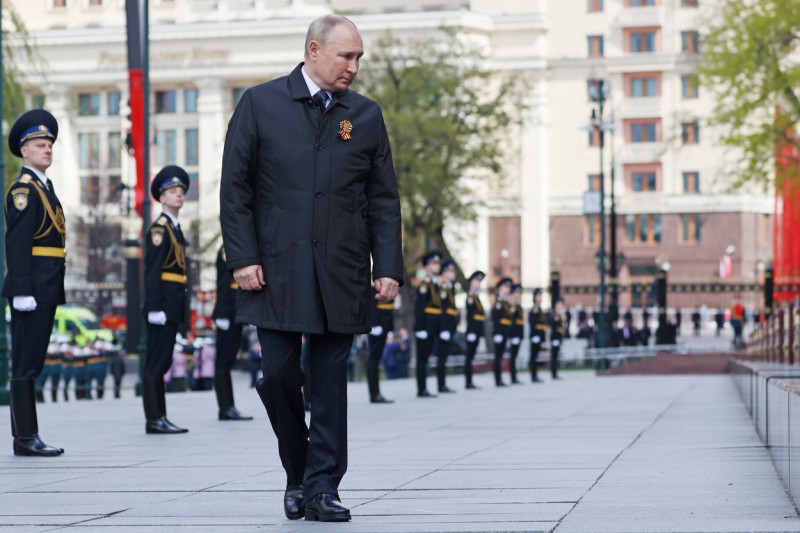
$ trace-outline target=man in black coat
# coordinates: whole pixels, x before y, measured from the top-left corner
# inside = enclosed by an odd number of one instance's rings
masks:
[[[38,435],[38,422],[35,403],[35,379],[43,369],[57,305],[65,303],[64,283],[65,271],[65,217],[51,181],[45,173],[52,163],[53,144],[58,136],[58,124],[50,113],[42,109],[34,109],[21,115],[9,131],[8,143],[11,153],[23,160],[20,176],[7,190],[5,205],[6,227],[5,239],[7,272],[1,294],[9,300],[11,317],[11,369],[10,392],[11,421],[14,454],[26,456],[58,456],[65,450],[45,444]]]
[[[177,426],[166,418],[165,387],[163,376],[171,366],[176,336],[179,326],[186,321],[187,283],[187,259],[185,255],[185,241],[177,217],[185,199],[185,192],[189,186],[189,176],[182,168],[172,165],[163,168],[151,183],[151,196],[162,204],[163,213],[150,226],[145,237],[144,281],[145,289],[144,313],[147,321],[147,337],[146,356],[142,374],[142,398],[146,421],[146,434],[169,434],[184,433],[189,430]]]
[[[371,277],[381,303],[394,300],[403,277],[400,206],[389,141],[379,105],[348,89],[357,73],[363,50],[361,36],[351,20],[329,14],[311,23],[305,44],[305,60],[288,75],[246,90],[229,123],[223,156],[220,196],[222,233],[229,265],[240,290],[237,299],[237,321],[257,326],[263,353],[263,378],[257,387],[278,440],[279,454],[288,479],[283,506],[287,518],[329,521],[350,521],[350,511],[339,502],[338,487],[347,467],[347,438],[346,363],[355,335],[370,332]],[[301,389],[303,378],[299,360],[302,332],[309,335],[308,357],[311,377],[311,427],[306,427]]]
[[[218,403],[218,420],[233,420],[237,421],[252,420],[253,416],[245,416],[235,407],[232,385],[231,372],[241,345],[241,341],[243,325],[235,322],[236,306],[236,294],[239,287],[234,280],[232,274],[227,268],[226,255],[223,245],[218,252],[216,261],[217,283],[216,301],[212,314],[216,327],[216,350],[214,380],[214,386]]]

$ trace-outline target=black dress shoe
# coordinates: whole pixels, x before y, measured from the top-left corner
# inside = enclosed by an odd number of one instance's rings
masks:
[[[379,395],[371,397],[370,402],[371,403],[378,403],[389,404],[394,402],[395,401],[386,398],[379,394]]]
[[[303,504],[304,494],[303,486],[293,486],[287,488],[284,495],[284,509],[286,517],[291,520],[297,520],[304,517],[305,507]]]
[[[51,457],[61,455],[65,449],[53,447],[43,442],[37,434],[33,434],[25,437],[15,437],[13,443],[13,450],[15,455],[20,456],[32,456]]]
[[[507,387],[508,385],[506,383],[502,382],[498,382],[497,384],[496,382],[496,387]]]
[[[514,380],[510,383],[513,385],[519,385],[524,384],[520,381],[518,380]]]
[[[253,417],[244,415],[240,412],[233,406],[232,406],[223,411],[219,411],[218,416],[219,420],[253,420]]]
[[[318,494],[311,499],[305,506],[305,520],[316,520],[324,522],[336,522],[351,521],[350,511],[342,505],[338,497],[332,494]]]
[[[181,428],[173,424],[164,417],[163,416],[154,420],[148,420],[146,423],[146,434],[169,434],[184,433],[188,432],[189,429]]]
[[[477,386],[473,384],[467,384],[465,388],[469,390],[480,390],[480,387]]]
[[[456,391],[446,386],[442,387],[441,386],[438,390],[439,393],[456,393]]]
[[[433,394],[432,394],[426,390],[417,393],[417,397],[424,398],[434,398],[437,396]]]

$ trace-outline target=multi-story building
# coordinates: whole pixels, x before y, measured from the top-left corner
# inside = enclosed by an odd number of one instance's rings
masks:
[[[325,12],[348,14],[363,32],[367,52],[362,67],[369,69],[369,44],[389,31],[398,36],[424,34],[445,24],[484,43],[491,69],[519,74],[528,87],[521,126],[510,145],[503,189],[486,188],[486,206],[475,224],[458,224],[457,258],[467,271],[477,267],[496,276],[511,275],[528,287],[546,285],[551,268],[560,270],[563,284],[597,284],[598,274],[593,260],[600,242],[600,217],[584,213],[584,191],[599,188],[598,135],[586,130],[594,103],[587,97],[587,87],[602,79],[610,89],[602,118],[616,126],[605,133],[605,191],[610,191],[612,162],[616,195],[618,251],[625,255],[621,283],[652,278],[658,261],[669,260],[671,280],[717,280],[719,260],[730,246],[734,279],[753,280],[758,262],[770,257],[770,200],[764,196],[726,193],[725,156],[714,144],[714,133],[703,125],[712,103],[691,78],[698,57],[699,7],[692,0],[448,0],[430,1],[358,0],[150,0],[150,59],[153,173],[167,163],[182,165],[193,177],[183,221],[189,221],[196,255],[212,262],[219,236],[217,194],[226,123],[244,88],[289,72],[300,60],[307,23]],[[105,231],[70,232],[70,246],[88,251],[69,254],[70,284],[114,280],[118,274],[92,265],[122,254],[121,246],[110,251],[103,243],[138,234],[139,224],[119,209],[135,180],[133,159],[126,149],[128,90],[124,0],[11,0],[47,65],[28,76],[28,104],[47,106],[60,121],[53,176],[73,186],[58,187],[72,229],[104,227]],[[211,288],[214,269],[204,269],[203,287]]]

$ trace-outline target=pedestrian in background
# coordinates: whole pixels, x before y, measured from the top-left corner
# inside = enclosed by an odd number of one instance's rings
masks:
[[[442,306],[440,288],[437,277],[441,267],[442,252],[438,250],[431,250],[424,254],[421,260],[423,268],[423,277],[416,289],[414,331],[416,342],[416,367],[417,397],[424,398],[432,398],[437,396],[429,392],[427,388],[428,360],[434,349],[440,333]]]
[[[454,284],[456,277],[455,263],[451,258],[440,264],[439,280],[441,307],[439,330],[439,338],[436,345],[437,365],[437,384],[439,393],[453,393],[457,392],[446,385],[447,361],[450,351],[452,338],[460,321],[460,317],[455,300],[455,288]]]
[[[542,292],[540,288],[535,288],[533,294],[533,306],[528,315],[530,342],[530,348],[529,369],[531,376],[531,381],[535,383],[542,381],[538,377],[537,359],[543,343],[546,339],[548,322],[546,314],[541,306]]]
[[[368,336],[369,353],[366,368],[369,398],[371,403],[393,403],[393,401],[381,396],[379,384],[380,365],[387,342],[387,336],[394,328],[393,314],[395,305],[394,301],[383,303],[376,298],[378,292],[373,286],[373,295],[371,311],[371,330]]]
[[[480,298],[480,287],[485,275],[483,271],[474,271],[469,278],[469,290],[466,301],[466,318],[467,322],[466,343],[466,349],[464,369],[466,389],[480,389],[473,383],[473,363],[479,342],[485,333],[485,324],[486,316],[484,308]]]
[[[496,387],[503,387],[508,386],[502,380],[502,361],[513,323],[512,305],[509,301],[509,294],[513,283],[511,279],[507,277],[498,281],[496,288],[495,302],[491,314],[493,329],[494,356],[493,369]]]
[[[509,365],[511,384],[523,384],[517,378],[517,359],[521,344],[521,340],[524,335],[524,329],[525,319],[521,301],[522,297],[522,285],[514,282],[509,297],[511,307],[512,323],[509,329]]]

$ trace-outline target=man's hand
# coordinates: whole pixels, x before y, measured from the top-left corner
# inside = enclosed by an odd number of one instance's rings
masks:
[[[260,290],[266,285],[261,265],[252,265],[238,268],[233,271],[233,276],[240,289],[245,290]]]
[[[398,293],[399,287],[399,283],[391,278],[385,277],[374,280],[374,286],[377,291],[375,298],[382,303],[386,303],[395,299]]]

